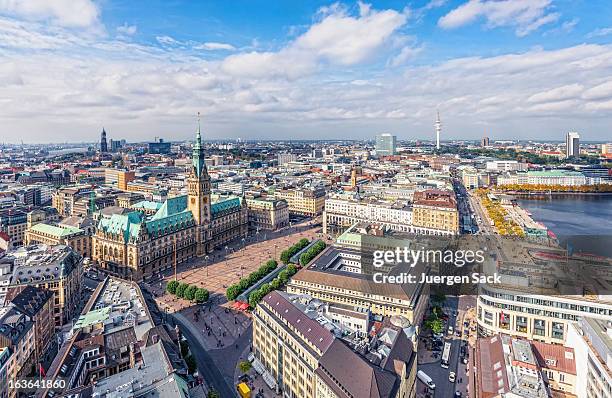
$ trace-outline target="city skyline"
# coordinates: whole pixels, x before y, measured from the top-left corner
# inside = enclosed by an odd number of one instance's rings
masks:
[[[369,139],[385,131],[403,139],[435,140],[436,110],[445,124],[440,140],[478,140],[486,135],[493,140],[562,140],[567,131],[578,131],[585,141],[606,141],[612,119],[612,87],[608,78],[612,64],[611,29],[604,15],[605,1],[585,3],[547,0],[532,1],[442,0],[405,2],[312,2],[292,5],[245,2],[234,13],[217,3],[193,5],[185,2],[148,4],[133,2],[79,0],[70,2],[0,2],[0,78],[2,111],[0,115],[0,143],[96,142],[103,125],[112,137],[133,142],[151,141],[156,135],[171,141],[189,140],[195,128],[193,115],[202,110],[204,139]]]

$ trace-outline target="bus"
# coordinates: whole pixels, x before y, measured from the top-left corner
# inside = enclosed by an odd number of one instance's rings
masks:
[[[449,361],[451,353],[451,342],[447,341],[444,345],[441,362],[441,367],[447,369],[449,368]]]
[[[418,379],[425,384],[428,388],[432,390],[435,389],[435,384],[431,378],[426,373],[421,370],[420,369],[417,373],[417,375]]]

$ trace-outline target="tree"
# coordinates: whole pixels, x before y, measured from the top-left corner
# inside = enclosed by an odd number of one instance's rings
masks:
[[[297,271],[297,267],[295,265],[291,264],[289,264],[286,269],[289,277],[293,276]]]
[[[240,363],[239,361],[238,367],[241,372],[245,374],[247,373],[251,370],[252,366],[251,362],[247,361],[241,361]]]
[[[438,334],[442,333],[443,329],[443,323],[441,319],[435,318],[431,317],[433,318],[431,318],[425,322],[425,326],[431,330],[434,334]]]
[[[203,288],[198,288],[195,294],[195,301],[198,303],[203,303],[209,300],[209,292],[207,289]]]
[[[219,392],[213,389],[209,390],[208,395],[207,393],[207,398],[221,398]]]
[[[179,284],[178,281],[174,280],[173,280],[169,282],[168,283],[166,287],[167,292],[168,292],[171,294],[176,294],[176,290]]]
[[[281,252],[280,258],[281,262],[285,264],[289,262],[290,256],[289,250],[283,250],[285,251]]]
[[[185,356],[185,361],[188,367],[188,372],[191,374],[195,373],[195,372],[197,369],[197,365],[194,357],[192,356],[194,355],[189,354],[186,358]]]
[[[280,288],[282,284],[281,280],[277,277],[270,282],[270,286],[271,286],[273,290],[276,290]]]
[[[189,286],[187,283],[181,282],[176,289],[176,296],[183,299],[185,291]]]
[[[194,300],[196,291],[197,291],[197,287],[193,285],[189,285],[185,290],[184,294],[184,298],[191,301],[192,300]]]
[[[235,284],[230,286],[226,289],[226,296],[229,301],[235,300],[237,297],[241,292],[241,291],[238,285]]]

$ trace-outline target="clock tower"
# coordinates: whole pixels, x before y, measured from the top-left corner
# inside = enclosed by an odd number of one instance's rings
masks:
[[[199,114],[198,112],[198,124],[195,143],[193,147],[192,158],[192,165],[191,170],[187,179],[188,191],[188,208],[192,213],[197,226],[196,228],[197,234],[196,238],[198,250],[197,254],[203,254],[209,228],[211,220],[211,184],[210,179],[205,162],[204,148],[202,147]]]

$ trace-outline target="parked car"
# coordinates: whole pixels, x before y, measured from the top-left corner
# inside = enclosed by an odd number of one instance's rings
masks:
[[[452,370],[449,374],[448,378],[449,382],[454,383],[456,379],[456,375],[454,371],[453,373]]]

